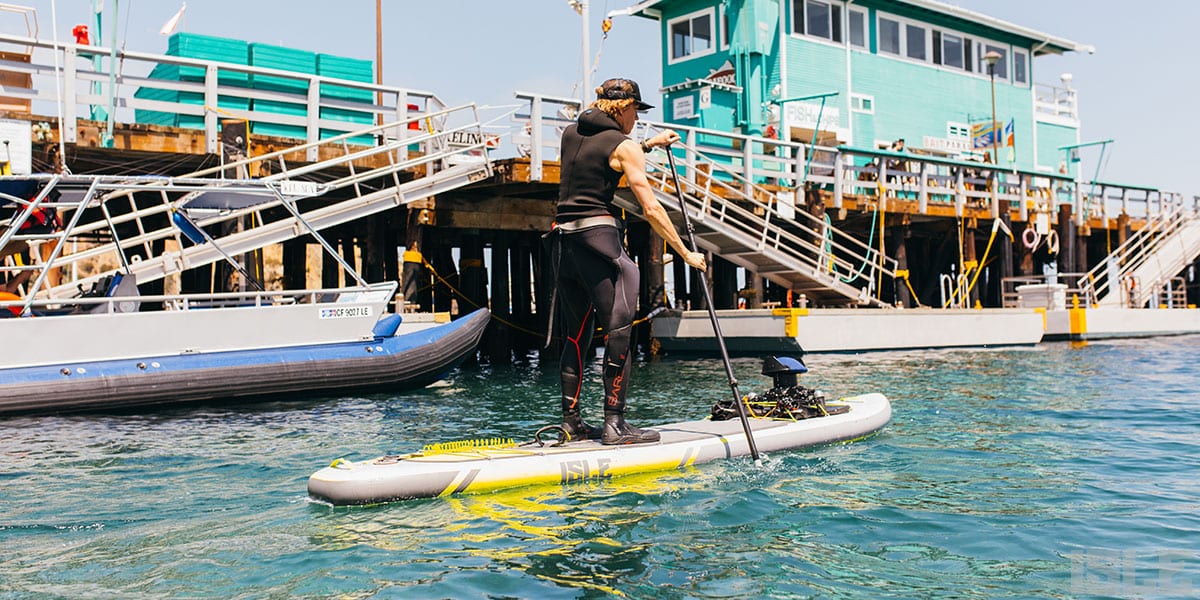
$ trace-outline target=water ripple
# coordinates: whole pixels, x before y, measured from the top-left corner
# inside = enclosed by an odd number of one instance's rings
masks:
[[[336,457],[361,458],[416,449],[425,442],[527,434],[557,410],[556,373],[532,360],[516,367],[465,367],[443,384],[410,393],[304,398],[248,406],[214,405],[136,414],[12,418],[1,422],[0,598],[342,597],[357,598],[463,597],[860,598],[1190,597],[1200,586],[1200,479],[1200,412],[1197,405],[1199,337],[1015,350],[910,352],[812,356],[806,382],[837,396],[881,390],[893,399],[894,421],[884,432],[864,442],[772,454],[759,469],[746,458],[661,474],[370,507],[336,508],[304,498],[306,476]],[[630,419],[637,423],[700,418],[729,390],[719,361],[654,359],[635,366]],[[768,387],[755,360],[737,359],[743,392]],[[598,399],[600,370],[588,371],[584,395]]]

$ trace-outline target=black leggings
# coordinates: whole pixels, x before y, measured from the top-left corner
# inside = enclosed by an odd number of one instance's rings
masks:
[[[564,340],[561,362],[562,404],[564,413],[579,410],[578,403],[583,380],[583,357],[589,349],[596,320],[600,322],[606,335],[604,359],[604,380],[605,408],[606,412],[624,412],[630,368],[631,331],[637,304],[640,276],[635,262],[628,256],[622,244],[620,229],[610,226],[599,226],[571,233],[560,233],[557,298],[559,330]]]

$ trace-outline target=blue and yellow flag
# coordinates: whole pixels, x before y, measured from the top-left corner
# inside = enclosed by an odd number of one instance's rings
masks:
[[[971,128],[972,145],[973,149],[987,149],[993,147],[993,137],[998,133],[1003,137],[997,140],[997,146],[1015,147],[1015,118],[1003,125],[999,122],[985,122],[973,124]]]

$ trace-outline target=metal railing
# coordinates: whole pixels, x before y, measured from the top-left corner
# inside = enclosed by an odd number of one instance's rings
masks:
[[[723,235],[740,238],[742,247],[767,256],[774,262],[810,277],[835,289],[845,284],[853,288],[859,298],[870,303],[879,303],[878,294],[882,277],[894,278],[897,265],[895,260],[880,254],[878,248],[871,247],[796,205],[794,192],[767,189],[701,152],[696,143],[702,134],[694,128],[674,128],[681,136],[680,146],[674,149],[681,159],[677,162],[683,192],[699,201],[697,222],[716,229]],[[672,203],[673,183],[667,166],[658,154],[652,152],[647,161],[648,174],[658,189],[666,192],[667,201]],[[646,123],[634,134],[638,137],[649,137],[663,128],[662,124]]]
[[[835,291],[844,298],[867,304],[883,304],[877,297],[884,277],[894,277],[896,261],[797,206],[795,187],[789,187],[803,171],[803,162],[781,162],[777,156],[761,154],[752,138],[713,130],[643,121],[631,135],[639,140],[670,126],[682,136],[675,148],[683,192],[699,201],[697,224],[729,239],[737,248],[721,248],[718,253],[753,272],[787,286],[801,276]],[[543,179],[543,162],[558,158],[561,130],[573,122],[579,108],[578,100],[520,92],[517,97],[529,102],[528,111],[515,113],[514,119],[524,122],[523,132],[513,137],[518,150],[531,161],[530,178],[535,181]],[[678,210],[669,169],[662,155],[651,153],[647,161],[648,174],[663,203]],[[744,257],[752,254],[762,256],[758,261]],[[637,205],[630,204],[626,208],[637,212]]]
[[[1049,116],[1074,122],[1078,122],[1078,96],[1076,90],[1066,87],[1061,87],[1045,84],[1034,84],[1034,102],[1035,112],[1039,115]]]
[[[1139,272],[1173,242],[1188,243],[1183,238],[1184,229],[1197,223],[1197,213],[1195,208],[1175,205],[1167,211],[1156,215],[1091,270],[1087,274],[1082,286],[1086,289],[1086,296],[1091,303],[1132,307],[1139,307],[1145,304],[1164,280],[1177,274],[1187,264],[1167,265],[1149,278]],[[1199,237],[1187,247],[1178,248],[1182,257],[1194,258],[1199,251]]]
[[[136,275],[139,284],[301,236],[484,179],[491,174],[475,105],[464,105],[377,126],[323,140],[206,169],[180,177],[49,175],[11,178],[37,181],[41,191],[32,200],[0,193],[0,205],[9,204],[13,209],[0,222],[0,248],[15,242],[35,246],[49,244],[54,249],[46,259],[32,251],[33,264],[0,268],[15,273],[29,269],[39,274],[31,286],[39,298],[65,297],[117,270]],[[376,135],[412,122],[448,118],[457,114],[467,125],[430,131],[402,140],[387,138],[379,145],[366,147],[350,144],[351,138]],[[38,233],[19,232],[37,209],[54,208],[64,224],[61,230]],[[111,265],[99,273],[43,288],[52,271],[86,263]],[[190,204],[206,195],[238,198],[236,202],[216,208],[197,209]],[[176,212],[184,212],[205,239],[194,240],[177,220]],[[348,272],[353,272],[321,236],[314,236]],[[312,153],[327,157],[318,163],[296,163],[297,158]],[[474,145],[450,143],[463,132],[471,132]],[[66,253],[68,241],[87,241],[83,250]],[[261,178],[248,179],[244,173],[265,173]],[[241,173],[241,178],[224,178],[228,173]],[[411,152],[414,143],[427,152]],[[332,198],[327,195],[340,190],[340,197]],[[172,241],[175,249],[166,249],[166,241]]]
[[[935,209],[952,209],[956,216],[981,211],[990,218],[998,218],[1002,199],[1018,214],[1018,221],[1028,221],[1031,213],[1048,213],[1052,224],[1058,220],[1057,206],[1070,203],[1075,224],[1081,225],[1091,218],[1110,220],[1122,214],[1147,219],[1185,203],[1181,194],[1149,187],[1102,182],[1079,181],[1063,174],[995,168],[991,164],[905,152],[901,153],[846,146],[826,147],[668,123],[647,123],[654,128],[670,128],[686,134],[686,157],[702,155],[740,175],[744,193],[750,195],[745,186],[750,184],[802,189],[804,183],[819,185],[832,194],[833,207],[841,209],[847,196],[872,199],[884,198],[916,202],[916,214],[928,214]],[[518,91],[515,96],[529,104],[513,116],[524,129],[513,136],[517,147],[530,161],[531,179],[541,181],[545,161],[557,160],[560,131],[572,122],[579,109],[579,100]]]
[[[1159,287],[1155,291],[1153,297],[1155,305],[1160,308],[1166,308],[1170,309],[1179,308],[1188,308],[1186,284],[1183,277],[1172,277],[1167,280]]]
[[[393,281],[366,285],[302,290],[279,290],[208,293],[128,295],[99,297],[44,298],[27,301],[0,300],[0,310],[31,308],[35,315],[44,312],[60,316],[135,312],[129,307],[141,303],[161,304],[164,310],[179,311],[225,307],[259,307],[304,304],[334,304],[344,302],[347,297],[365,297],[391,301],[396,297],[398,283]]]
[[[1046,303],[1037,305],[1053,308],[1060,308],[1069,307],[1073,298],[1079,298],[1081,305],[1089,305],[1094,303],[1093,291],[1085,284],[1089,275],[1085,273],[1058,273],[1051,277],[1040,275],[1006,277],[1001,280],[1002,305],[1007,308],[1022,307],[1020,300],[1022,295],[1017,288],[1027,285],[1035,285],[1046,286],[1039,294],[1044,293],[1043,299]],[[1053,297],[1057,292],[1050,287],[1051,284],[1059,284],[1063,286],[1062,306],[1058,306],[1060,298]]]
[[[434,94],[424,91],[246,65],[121,50],[115,50],[116,63],[98,71],[91,60],[98,55],[106,62],[112,51],[106,47],[53,42],[0,33],[0,44],[30,48],[30,62],[0,59],[0,71],[31,76],[33,85],[28,89],[6,86],[3,95],[44,105],[48,114],[54,114],[53,105],[62,99],[61,139],[70,144],[79,141],[78,120],[85,115],[90,117],[93,108],[114,109],[117,122],[134,123],[137,110],[201,118],[208,153],[218,152],[219,117],[242,118],[253,122],[289,127],[304,134],[295,137],[312,144],[324,137],[358,130],[381,119],[394,125],[383,133],[396,140],[419,136],[421,131],[398,125],[414,122],[413,115],[442,112],[447,106]],[[152,71],[161,65],[197,73],[189,80],[151,78]],[[255,77],[269,79],[294,92],[249,87]],[[158,100],[166,92],[192,101]],[[287,113],[263,109],[264,105],[288,107]],[[306,160],[317,161],[317,154],[309,152]],[[109,88],[110,74],[115,85]]]

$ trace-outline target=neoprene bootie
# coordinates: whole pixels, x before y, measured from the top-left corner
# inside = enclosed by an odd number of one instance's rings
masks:
[[[660,435],[658,431],[640,429],[631,425],[624,420],[623,413],[606,410],[602,437],[601,442],[605,445],[620,445],[646,443],[654,443],[660,441]]]
[[[583,421],[581,414],[577,411],[564,411],[562,427],[568,437],[565,441],[577,441],[585,439],[601,439],[603,428],[593,426]]]

